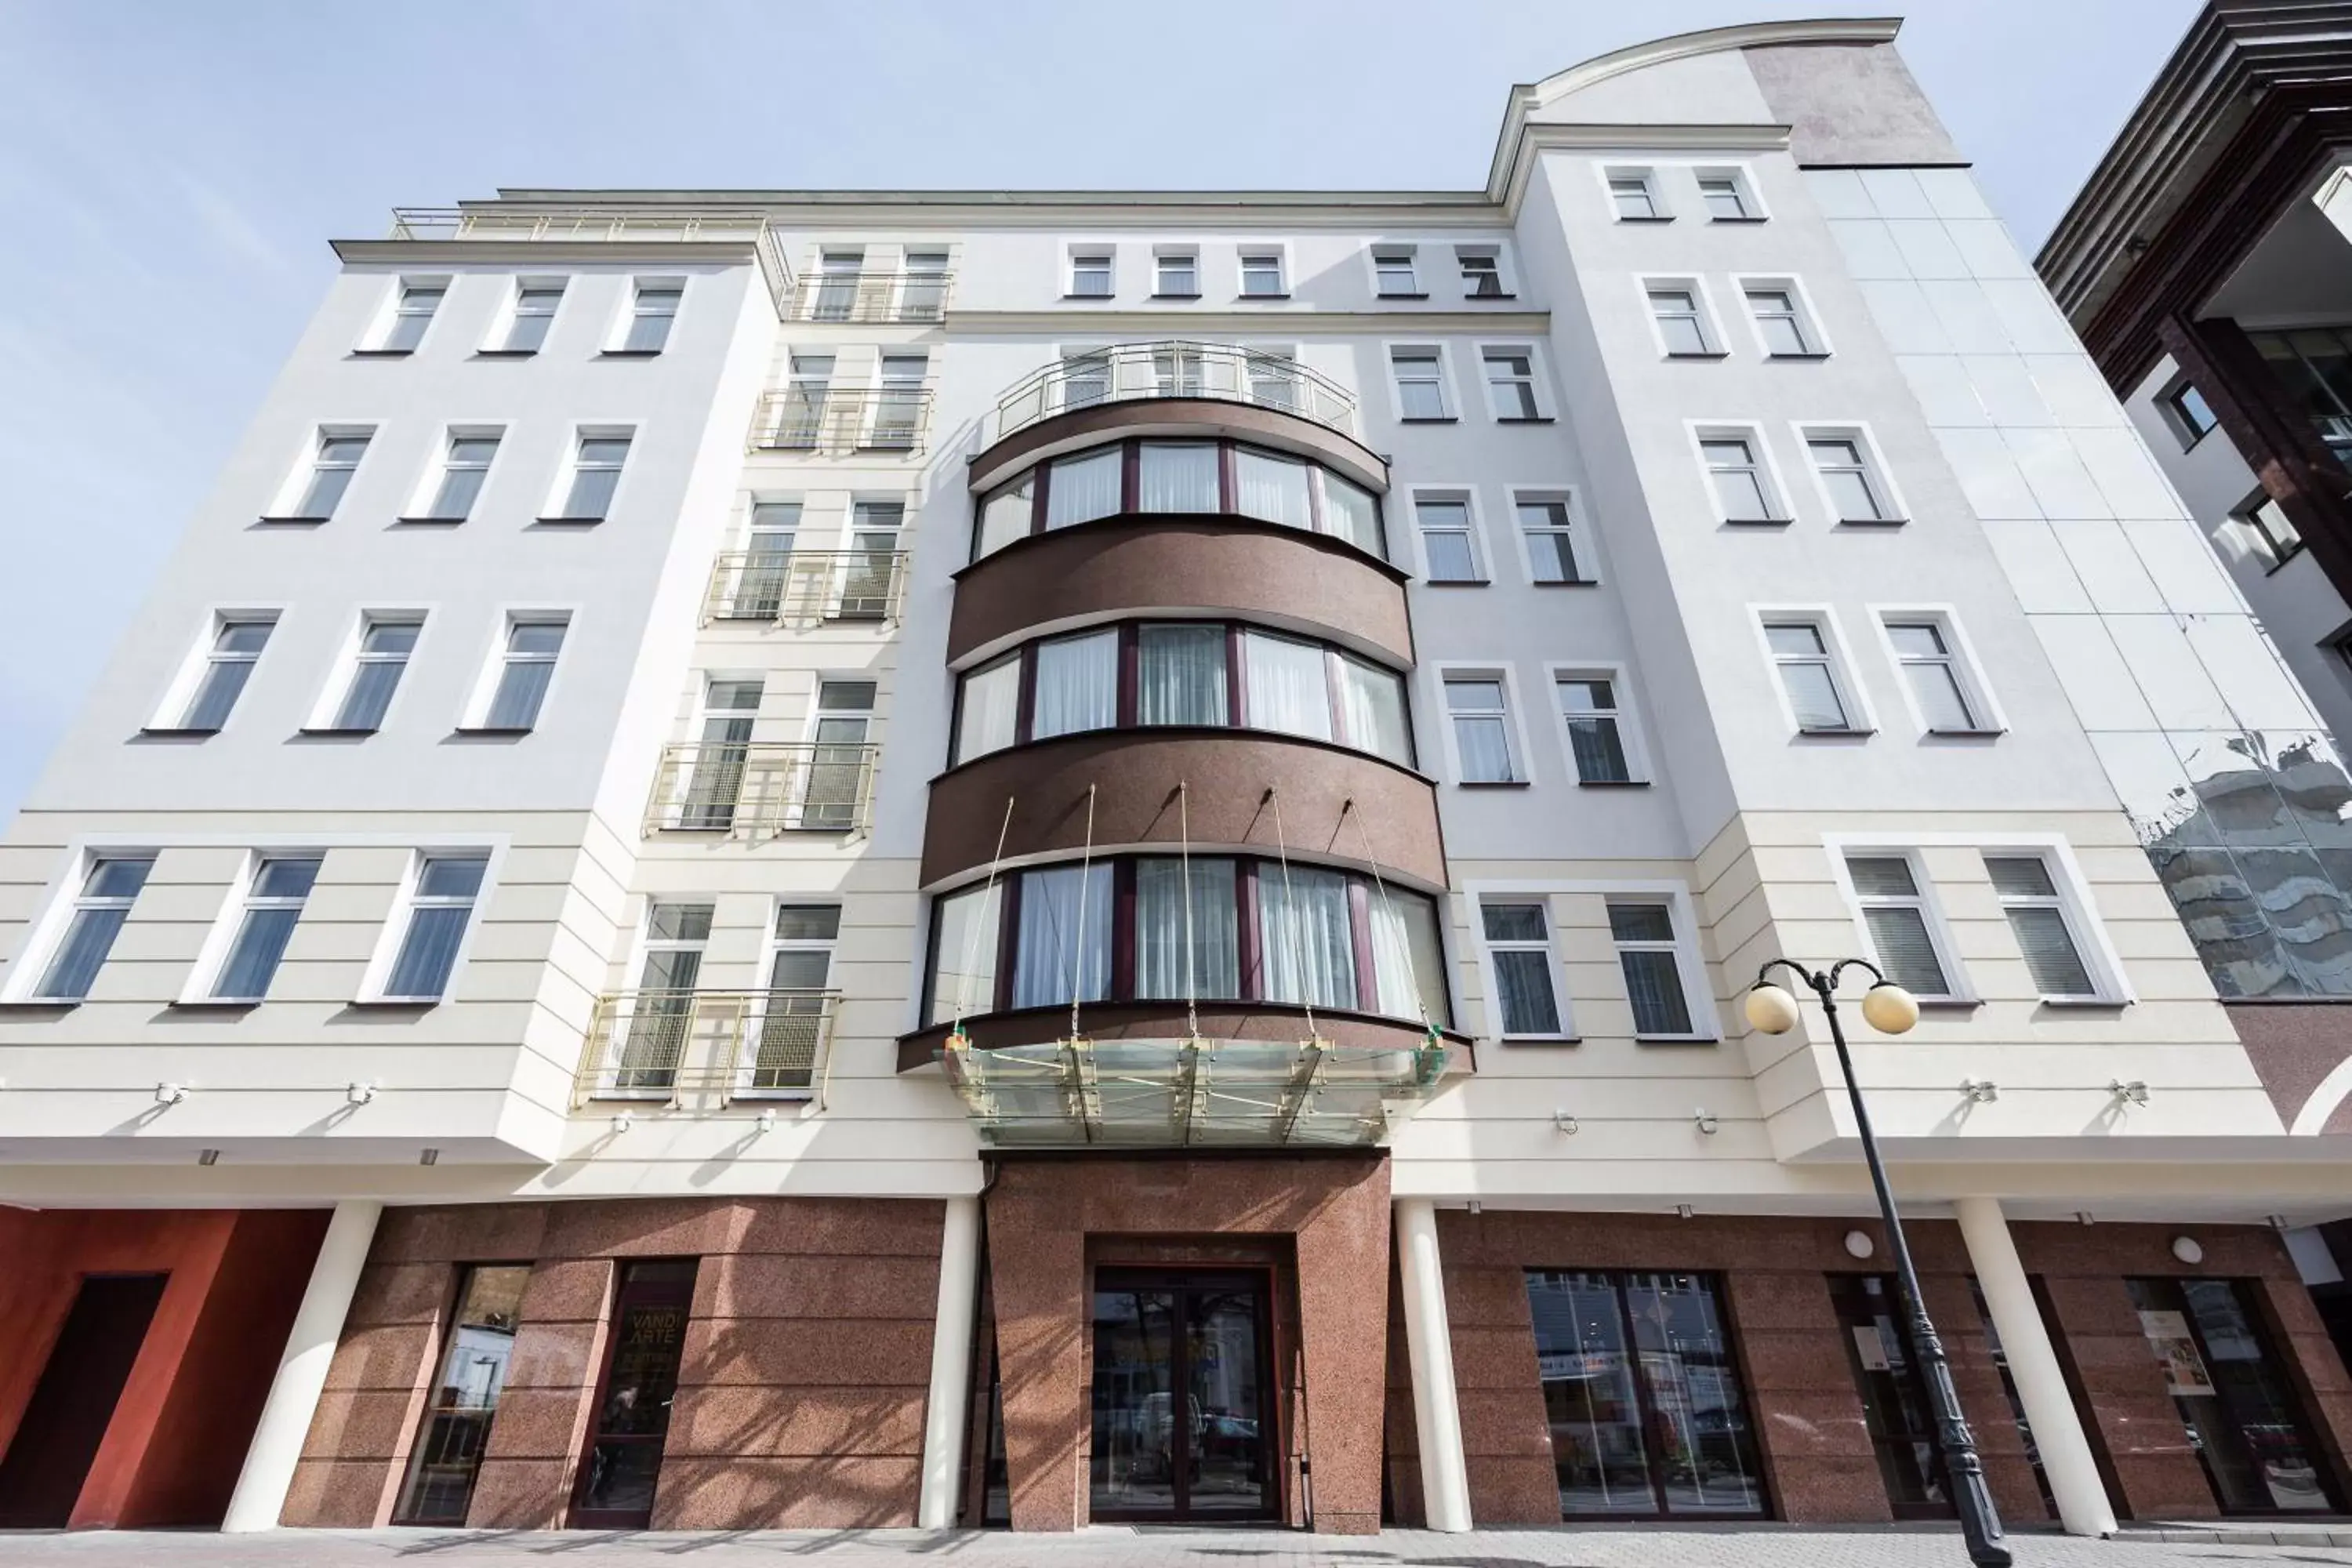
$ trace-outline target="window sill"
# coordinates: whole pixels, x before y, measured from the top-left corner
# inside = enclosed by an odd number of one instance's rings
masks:
[[[2280,556],[2272,563],[2264,567],[2264,576],[2275,574],[2302,555],[2305,552],[2305,546],[2298,544],[2295,548]]]
[[[1157,300],[1197,300],[1202,297],[1197,290],[1190,292],[1155,292],[1148,298]]]
[[[373,996],[354,998],[347,1005],[352,1007],[371,1010],[420,1012],[440,1005],[446,997],[423,997],[417,998]]]
[[[2106,995],[2079,996],[2055,996],[2044,995],[2038,998],[2041,1005],[2077,1010],[2119,1010],[2131,1005],[2126,998]]]
[[[1571,1035],[1505,1035],[1498,1037],[1498,1044],[1514,1047],[1541,1047],[1577,1046],[1582,1044],[1582,1037]]]
[[[535,357],[541,351],[534,349],[478,349],[471,357],[478,359],[494,359],[515,360]]]
[[[257,524],[274,527],[307,527],[323,524],[331,521],[330,516],[284,515],[261,515],[257,520]]]
[[[181,997],[172,1002],[168,1006],[174,1012],[216,1013],[247,1012],[259,1006],[265,998]]]
[[[469,521],[464,517],[398,516],[394,519],[394,524],[412,527],[424,526],[454,527]]]
[[[1244,302],[1253,300],[1283,301],[1288,300],[1292,297],[1287,291],[1268,293],[1242,293],[1235,296],[1237,301]]]
[[[1399,423],[1408,425],[1427,425],[1454,424],[1459,422],[1458,416],[1401,416]]]
[[[1812,728],[1800,727],[1797,732],[1800,737],[1823,739],[1862,739],[1870,737],[1877,733],[1874,728],[1856,727],[1849,728]]]
[[[532,521],[537,524],[579,527],[598,525],[607,521],[604,517],[539,516]]]
[[[1726,518],[1721,521],[1726,527],[1762,529],[1772,528],[1785,528],[1792,525],[1794,519],[1788,517],[1738,519]]]
[[[1498,416],[1494,421],[1500,425],[1548,425],[1556,423],[1554,416]]]
[[[1519,297],[1515,293],[1486,293],[1485,294],[1465,294],[1463,298],[1466,300],[1516,301]]]
[[[1431,297],[1427,292],[1384,292],[1377,293],[1376,298],[1381,300],[1425,300]]]
[[[1832,357],[1828,351],[1811,351],[1798,353],[1777,353],[1766,354],[1768,361],[1775,362],[1792,361],[1796,362],[1824,361]]]
[[[1720,349],[1694,352],[1667,353],[1664,357],[1667,362],[1683,361],[1716,361],[1727,360],[1730,356],[1728,351]]]
[[[659,349],[643,350],[619,349],[608,349],[600,352],[597,357],[603,359],[641,360],[657,357],[665,351]]]
[[[731,1092],[730,1099],[735,1101],[756,1100],[765,1102],[804,1103],[813,1102],[815,1098],[814,1089],[804,1088],[787,1089],[738,1089]]]
[[[160,726],[142,726],[138,732],[142,736],[163,738],[203,738],[222,732],[221,727]]]
[[[1647,216],[1634,216],[1620,214],[1615,221],[1621,224],[1638,225],[1656,225],[1675,222],[1675,216],[1671,214],[1654,214]]]
[[[1636,1033],[1633,1037],[1637,1045],[1717,1045],[1722,1043],[1718,1036],[1694,1034],[1681,1034],[1674,1035]]]
[[[1592,578],[1578,578],[1574,579],[1547,579],[1531,581],[1530,585],[1537,588],[1588,588],[1601,585],[1601,580]]]
[[[1994,727],[1939,728],[1931,727],[1925,732],[1930,736],[1958,738],[1993,739],[2006,733],[2005,730]]]
[[[1971,1011],[1982,1005],[1982,999],[1970,994],[1955,994],[1940,996],[1919,996],[1915,994],[1914,999],[1922,1008],[1949,1012]]]
[[[1601,780],[1586,780],[1580,778],[1577,781],[1580,788],[1597,789],[1645,789],[1651,787],[1653,781],[1643,779]]]
[[[83,1005],[87,997],[63,998],[27,997],[0,999],[0,1013],[26,1013],[59,1014],[70,1011]]]
[[[1468,789],[1527,789],[1532,787],[1532,781],[1524,779],[1507,779],[1504,780],[1456,780],[1457,787]]]
[[[1710,217],[1711,224],[1749,225],[1759,224],[1769,221],[1765,216],[1758,215],[1745,215],[1735,216],[1715,215]]]
[[[415,351],[410,349],[380,348],[376,349],[357,349],[350,352],[349,357],[354,359],[401,359],[412,356]]]
[[[1436,588],[1457,587],[1467,588],[1491,586],[1491,578],[1478,578],[1460,579],[1456,578],[1442,579],[1430,578],[1423,580],[1423,585]]]
[[[1840,518],[1837,522],[1839,527],[1870,530],[1901,527],[1907,523],[1908,518],[1897,516],[1879,518]]]
[[[453,732],[462,736],[494,737],[509,737],[528,735],[535,731],[535,726],[457,726]]]
[[[379,732],[378,727],[340,726],[336,725],[316,726],[304,725],[297,730],[297,735],[326,737],[364,737]]]
[[[1116,294],[1107,292],[1098,294],[1075,293],[1066,293],[1060,298],[1066,302],[1109,303],[1116,301]]]

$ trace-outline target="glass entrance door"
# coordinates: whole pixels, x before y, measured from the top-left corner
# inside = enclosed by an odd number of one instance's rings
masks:
[[[1092,1519],[1265,1520],[1274,1510],[1267,1296],[1264,1278],[1248,1274],[1146,1275],[1103,1272],[1092,1299],[1095,1333],[1090,1505]]]
[[[1880,1276],[1841,1274],[1830,1275],[1831,1294],[1846,1342],[1846,1351],[1893,1512],[1897,1519],[1953,1517],[1954,1510],[1947,1486],[1936,1421],[1911,1345],[1906,1314],[1894,1281]]]
[[[2193,1447],[2225,1515],[2334,1510],[2336,1489],[2309,1419],[2241,1284],[2227,1279],[2127,1279],[2148,1349],[2161,1367]]]
[[[625,1267],[614,1307],[607,1358],[570,1521],[572,1528],[635,1530],[649,1528],[672,1401],[675,1396],[696,1271],[694,1260],[629,1263]]]

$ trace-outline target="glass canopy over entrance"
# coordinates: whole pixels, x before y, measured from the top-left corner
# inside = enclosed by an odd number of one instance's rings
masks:
[[[1342,1046],[1327,1039],[1071,1038],[1035,1044],[975,1049],[962,1034],[951,1034],[940,1054],[947,1074],[984,1142],[994,1147],[1182,1146],[1267,1147],[1358,1147],[1377,1145],[1435,1092],[1450,1058],[1447,1044],[1433,1030],[1412,1047]]]

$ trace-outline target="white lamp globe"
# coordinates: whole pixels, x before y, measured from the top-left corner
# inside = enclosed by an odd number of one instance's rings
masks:
[[[1870,989],[1862,1000],[1861,1010],[1866,1021],[1880,1033],[1895,1035],[1906,1033],[1917,1024],[1920,1013],[1918,1003],[1906,990],[1891,983],[1882,982]]]
[[[1745,1016],[1751,1026],[1762,1032],[1776,1035],[1786,1033],[1798,1024],[1801,1015],[1797,1000],[1783,987],[1769,984],[1757,985],[1748,992],[1744,1004]]]

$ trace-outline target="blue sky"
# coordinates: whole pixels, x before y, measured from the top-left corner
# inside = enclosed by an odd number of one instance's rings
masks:
[[[1747,20],[1891,9],[1756,1],[1188,0],[1179,5],[1102,0],[0,0],[0,450],[9,571],[0,598],[0,821],[26,794],[320,298],[333,264],[328,238],[380,235],[394,205],[443,205],[513,186],[1469,188],[1482,184],[1508,87],[1645,37]],[[2196,11],[2195,0],[1914,0],[1900,47],[2021,244],[2035,248]]]

